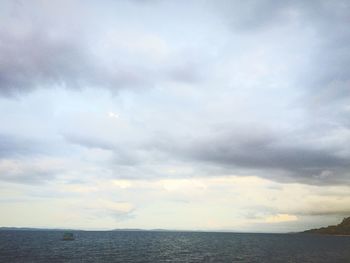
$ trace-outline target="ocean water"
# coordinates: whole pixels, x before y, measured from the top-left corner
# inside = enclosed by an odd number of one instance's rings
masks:
[[[186,262],[247,262],[271,263],[275,262],[292,263],[322,262],[333,263],[350,263],[350,236],[324,236],[300,234],[251,234],[229,233],[181,232],[118,231],[75,231],[76,240],[72,241],[62,241],[63,231],[16,231],[0,231],[0,262],[46,262]]]

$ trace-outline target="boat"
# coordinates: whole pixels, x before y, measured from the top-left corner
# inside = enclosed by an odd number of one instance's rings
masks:
[[[65,232],[63,235],[63,236],[62,240],[67,241],[71,241],[75,239],[74,234],[71,232]]]

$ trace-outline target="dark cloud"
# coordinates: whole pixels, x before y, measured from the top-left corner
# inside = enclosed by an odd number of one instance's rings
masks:
[[[0,91],[2,95],[9,96],[15,95],[19,93],[28,92],[36,88],[49,88],[62,86],[69,88],[100,87],[105,87],[116,91],[127,86],[133,87],[143,82],[148,83],[143,77],[143,72],[133,72],[133,69],[128,70],[121,67],[112,69],[102,66],[96,58],[88,51],[87,47],[75,38],[57,37],[50,37],[47,32],[38,32],[34,31],[22,35],[16,36],[10,33],[0,33]]]
[[[198,160],[228,167],[234,170],[234,168],[243,168],[261,171],[261,175],[274,179],[286,177],[298,181],[303,181],[315,183],[335,182],[349,179],[349,174],[350,162],[349,158],[339,156],[335,149],[321,149],[311,145],[299,146],[298,143],[293,144],[289,139],[276,137],[273,141],[269,136],[265,140],[261,137],[245,135],[235,136],[234,134],[215,138],[208,139],[195,144],[191,150],[192,157]]]
[[[178,82],[187,82],[191,83],[199,79],[199,75],[196,71],[197,69],[186,62],[178,64],[169,64],[163,65],[156,69],[152,69],[146,66],[126,65],[120,62],[116,62],[111,66],[107,66],[88,49],[87,45],[82,43],[82,41],[75,37],[51,37],[48,32],[42,31],[34,31],[20,35],[15,35],[8,32],[0,32],[0,95],[7,96],[14,96],[23,93],[29,92],[37,88],[43,88],[62,87],[76,89],[88,87],[105,88],[115,92],[125,88],[132,89],[142,89],[154,86],[156,82],[166,80]]]
[[[313,207],[309,207],[308,210],[300,211],[296,211],[295,215],[308,216],[341,216],[348,217],[350,214],[350,209],[345,207],[341,208],[324,208],[314,209],[321,204],[315,204],[317,205]]]
[[[168,158],[161,161],[167,163],[176,161],[181,164],[190,165],[196,169],[198,174],[202,176],[209,176],[226,174],[243,175],[255,175],[282,182],[300,182],[310,184],[341,184],[349,182],[350,157],[342,152],[346,150],[346,145],[341,144],[310,142],[305,134],[287,133],[261,129],[258,125],[248,127],[237,127],[224,131],[212,131],[208,134],[201,134],[194,138],[183,138],[181,142],[179,138],[163,137],[157,137],[151,144]],[[319,134],[318,139],[322,142]]]
[[[45,88],[62,87],[76,89],[88,87],[99,88],[106,88],[116,93],[122,89],[142,89],[152,87],[163,81],[184,82],[191,83],[199,78],[198,69],[193,67],[195,63],[188,61],[185,54],[181,55],[180,63],[171,61],[171,56],[160,64],[156,60],[158,49],[151,43],[145,44],[146,48],[141,45],[148,39],[131,39],[130,41],[141,41],[136,46],[125,45],[124,35],[114,32],[115,38],[109,39],[105,34],[93,31],[105,26],[99,22],[99,12],[93,13],[88,12],[93,5],[80,6],[80,11],[73,15],[71,10],[78,7],[74,3],[53,4],[60,7],[56,14],[53,7],[36,2],[29,6],[24,1],[17,5],[6,2],[4,6],[4,18],[0,30],[0,96],[15,96],[22,93],[26,93],[38,88]],[[100,42],[111,49],[108,55],[100,54],[101,49]],[[96,22],[96,27],[90,29],[84,28],[91,24],[91,20]],[[67,17],[66,21],[61,17]],[[72,27],[67,21],[71,21]]]
[[[65,139],[69,142],[83,147],[109,150],[114,154],[109,164],[111,169],[116,171],[116,177],[132,178],[140,176],[140,169],[144,171],[142,177],[147,177],[150,173],[152,177],[165,177],[165,175],[156,170],[147,170],[144,165],[161,163],[165,165],[189,165],[194,168],[195,174],[183,174],[177,176],[209,176],[225,174],[244,175],[249,175],[253,174],[270,179],[283,182],[298,182],[321,185],[328,184],[341,184],[349,182],[350,157],[342,152],[346,151],[345,144],[336,145],[331,142],[320,144],[316,142],[310,142],[304,133],[284,133],[280,131],[265,130],[253,125],[248,127],[237,127],[215,131],[214,127],[209,134],[200,134],[196,137],[182,137],[160,134],[153,138],[147,138],[145,142],[125,143],[107,139],[103,140],[98,138],[65,135]],[[321,142],[322,135],[316,135]],[[130,166],[122,168],[117,165]]]

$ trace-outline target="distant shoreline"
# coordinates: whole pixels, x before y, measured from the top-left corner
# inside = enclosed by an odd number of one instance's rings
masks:
[[[349,217],[342,219],[342,222],[337,225],[327,226],[329,227],[324,227],[316,229],[307,230],[301,233],[310,234],[326,235],[339,236],[350,236],[350,217]]]
[[[223,233],[246,234],[289,234],[287,235],[294,234],[298,234],[298,232],[292,232],[294,233],[286,232],[243,232],[239,231],[211,230],[182,230],[160,229],[119,229],[91,230],[81,229],[51,228],[53,229],[47,228],[39,228],[17,227],[0,227],[0,231],[55,231],[73,231],[96,232],[173,232],[206,233]]]

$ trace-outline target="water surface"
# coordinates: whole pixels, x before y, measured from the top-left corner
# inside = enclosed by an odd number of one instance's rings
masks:
[[[325,236],[298,234],[251,234],[229,233],[181,232],[120,231],[80,231],[74,232],[76,239],[72,241],[62,241],[63,231],[11,231],[0,231],[0,262],[124,262],[247,262],[271,263],[278,262],[289,263],[296,262],[305,263],[310,262],[345,263],[350,262],[350,237],[343,236]]]

